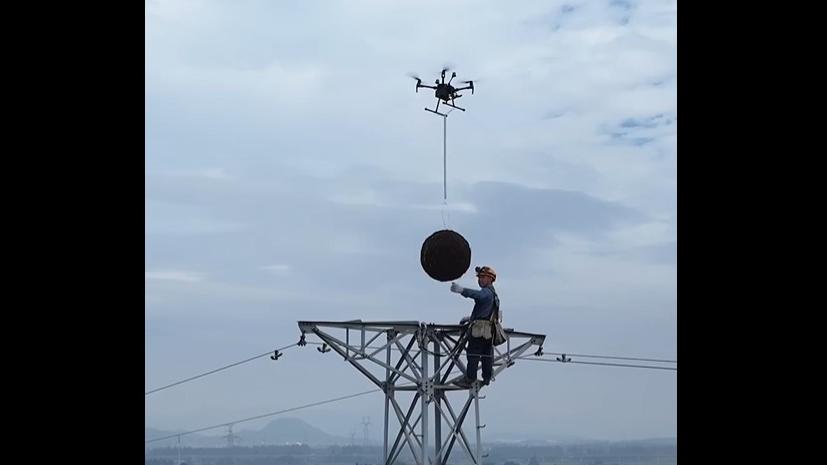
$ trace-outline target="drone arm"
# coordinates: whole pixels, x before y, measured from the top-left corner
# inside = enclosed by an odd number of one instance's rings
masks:
[[[434,86],[424,85],[420,85],[417,87],[426,88],[435,89],[438,87]]]
[[[474,91],[474,87],[473,85],[469,85],[469,86],[458,88],[455,89],[455,93],[456,92],[463,90],[470,89],[472,92],[473,95]]]

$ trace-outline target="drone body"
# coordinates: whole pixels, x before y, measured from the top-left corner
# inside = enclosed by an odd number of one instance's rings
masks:
[[[462,90],[470,89],[473,96],[474,90],[474,85],[473,81],[463,81],[463,83],[468,85],[464,87],[454,87],[451,83],[456,76],[454,71],[446,84],[445,77],[448,67],[441,70],[441,82],[439,79],[435,80],[434,86],[423,85],[421,79],[414,75],[410,76],[417,81],[415,90],[418,92],[418,88],[425,88],[434,89],[434,94],[437,99],[437,103],[434,110],[425,107],[425,110],[435,113],[444,117],[448,115],[438,111],[441,102],[448,106],[460,110],[464,111],[466,110],[455,105],[455,99],[462,97],[458,92]]]

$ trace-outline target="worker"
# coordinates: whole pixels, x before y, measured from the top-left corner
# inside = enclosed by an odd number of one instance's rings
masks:
[[[461,324],[468,324],[467,367],[464,377],[455,382],[459,387],[469,388],[476,380],[478,364],[482,363],[482,385],[489,385],[493,372],[493,322],[494,318],[502,319],[499,313],[499,299],[493,286],[497,276],[495,270],[489,266],[475,267],[475,268],[480,290],[475,290],[461,287],[455,283],[451,283],[451,291],[460,294],[464,297],[474,299],[475,303],[471,315],[462,319]]]

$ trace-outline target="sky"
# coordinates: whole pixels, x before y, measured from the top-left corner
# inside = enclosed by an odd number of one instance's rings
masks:
[[[457,282],[474,287],[473,265],[493,265],[506,326],[547,335],[544,351],[677,359],[677,153],[676,1],[362,1],[240,1],[148,0],[145,5],[145,382],[147,390],[298,341],[297,320],[415,320],[452,324],[471,312],[472,304],[425,274],[418,260],[423,240],[446,226],[464,235],[472,248],[472,269]],[[481,405],[485,434],[620,440],[677,436],[677,372],[661,370],[524,362],[509,369],[492,386]],[[372,385],[342,360],[309,347],[288,350],[277,362],[264,358],[145,397],[145,426],[167,430],[193,429],[370,389]],[[378,426],[384,413],[379,393],[293,413],[332,434],[349,436],[366,415]],[[425,111],[436,99],[406,74],[415,73],[432,83],[445,63],[453,66],[459,80],[475,80],[475,94],[466,91],[447,121],[447,202],[443,200],[443,119]],[[263,419],[236,429],[262,427]]]

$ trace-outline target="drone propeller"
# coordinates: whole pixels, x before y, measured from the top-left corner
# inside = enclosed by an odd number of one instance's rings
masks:
[[[468,84],[469,85],[472,92],[472,96],[474,93],[474,82],[473,80],[470,80],[466,81],[460,81],[464,84]]]
[[[413,73],[407,73],[407,76],[412,78],[416,80],[417,82],[415,91],[418,93],[418,88],[420,87],[421,83],[421,78],[415,74]]]
[[[453,70],[454,66],[450,63],[444,62],[443,66],[440,73],[442,78],[445,79],[446,73]],[[453,77],[450,78],[453,79]]]

